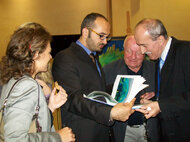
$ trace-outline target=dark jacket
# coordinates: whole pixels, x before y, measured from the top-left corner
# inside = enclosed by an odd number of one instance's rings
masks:
[[[107,127],[113,123],[109,121],[110,115],[111,107],[106,105],[91,101],[83,98],[83,94],[87,95],[93,91],[97,90],[101,91],[105,91],[105,83],[104,74],[100,64],[99,65],[101,72],[101,77],[99,74],[94,63],[93,63],[91,59],[88,55],[84,50],[84,49],[75,43],[72,43],[70,47],[63,51],[57,54],[54,60],[53,67],[52,71],[53,73],[54,80],[58,82],[66,91],[69,97],[67,103],[62,108],[62,121],[63,125],[72,128],[73,132],[75,133],[77,142],[109,142],[109,127]]]
[[[120,59],[118,60],[113,62],[105,66],[104,69],[106,81],[106,85],[110,88],[113,84],[117,75],[128,75],[128,72],[124,59]],[[155,76],[156,72],[155,71],[155,64],[152,62],[145,60],[143,62],[142,71],[142,75],[146,80],[145,84],[149,84],[149,87],[144,89],[137,95],[141,95],[145,93],[146,92],[155,92]],[[157,117],[153,118],[152,118],[147,121],[147,128],[148,132],[147,134],[149,138],[149,142],[159,142],[158,133]],[[116,121],[113,127],[114,136],[115,142],[122,142],[124,141],[125,133],[127,126],[127,122],[120,122]],[[107,91],[110,93],[109,89]],[[138,113],[140,112],[136,112],[134,113]]]
[[[161,112],[159,115],[161,127],[163,142],[189,142],[190,140],[190,130],[189,132],[190,124],[190,42],[184,41],[180,41],[174,38],[172,38],[172,40],[170,48],[166,59],[161,71],[160,93],[158,102],[160,107]]]

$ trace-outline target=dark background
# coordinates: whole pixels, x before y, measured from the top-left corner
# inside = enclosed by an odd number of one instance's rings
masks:
[[[54,58],[56,54],[60,51],[69,47],[72,42],[76,42],[79,39],[80,35],[81,34],[77,34],[73,35],[53,35],[52,38],[51,46],[52,48],[51,54],[53,58]],[[123,50],[123,42],[125,38],[125,36],[120,36],[122,37],[112,37],[110,41],[108,43],[104,48],[102,52],[103,53],[107,52],[107,48],[111,46],[113,45],[111,44],[115,44],[116,48],[120,48],[118,49]]]
[[[71,43],[77,41],[79,39],[80,35],[78,34],[74,35],[53,35],[52,38],[51,46],[52,48],[51,54],[53,58],[54,58],[56,54],[60,51],[69,47]]]

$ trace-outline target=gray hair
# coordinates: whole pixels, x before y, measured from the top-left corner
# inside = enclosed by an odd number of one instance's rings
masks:
[[[140,25],[144,25],[142,26],[147,30],[151,37],[153,41],[158,40],[156,39],[160,36],[164,36],[165,39],[169,38],[168,37],[166,29],[161,21],[157,19],[144,19],[142,20],[137,24],[135,28],[136,28]]]

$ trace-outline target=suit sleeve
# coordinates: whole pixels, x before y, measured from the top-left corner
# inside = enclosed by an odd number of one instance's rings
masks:
[[[61,142],[61,139],[58,133],[54,132],[50,132],[32,133],[28,133],[33,116],[35,113],[34,111],[36,107],[38,99],[38,87],[35,81],[29,80],[23,80],[19,82],[18,82],[14,88],[13,89],[9,98],[9,101],[7,102],[7,106],[5,110],[4,117],[4,127],[5,141],[8,142],[21,142],[26,141],[31,142],[29,141],[42,142],[51,141],[53,142],[58,141],[56,142]],[[42,130],[43,132],[43,127]]]
[[[62,55],[55,58],[54,61],[52,71],[55,82],[56,81],[65,89],[68,95],[68,100],[66,104],[64,105],[68,111],[69,111],[80,116],[90,119],[102,124],[108,125],[112,125],[113,123],[109,121],[110,117],[110,112],[112,108],[106,105],[88,100],[82,97],[85,90],[86,89],[81,86],[81,79],[80,72],[77,68],[77,66],[78,62],[74,61],[72,57],[71,56],[62,54]],[[93,85],[93,80],[92,83]]]

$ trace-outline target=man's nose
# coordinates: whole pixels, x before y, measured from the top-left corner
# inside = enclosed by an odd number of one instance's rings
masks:
[[[104,40],[101,41],[106,45],[107,43],[107,39],[106,37]]]
[[[137,53],[133,52],[131,58],[134,59],[136,58],[136,54]]]
[[[144,54],[145,54],[146,51],[147,53],[147,49],[145,47],[141,46],[140,45],[141,53]]]

